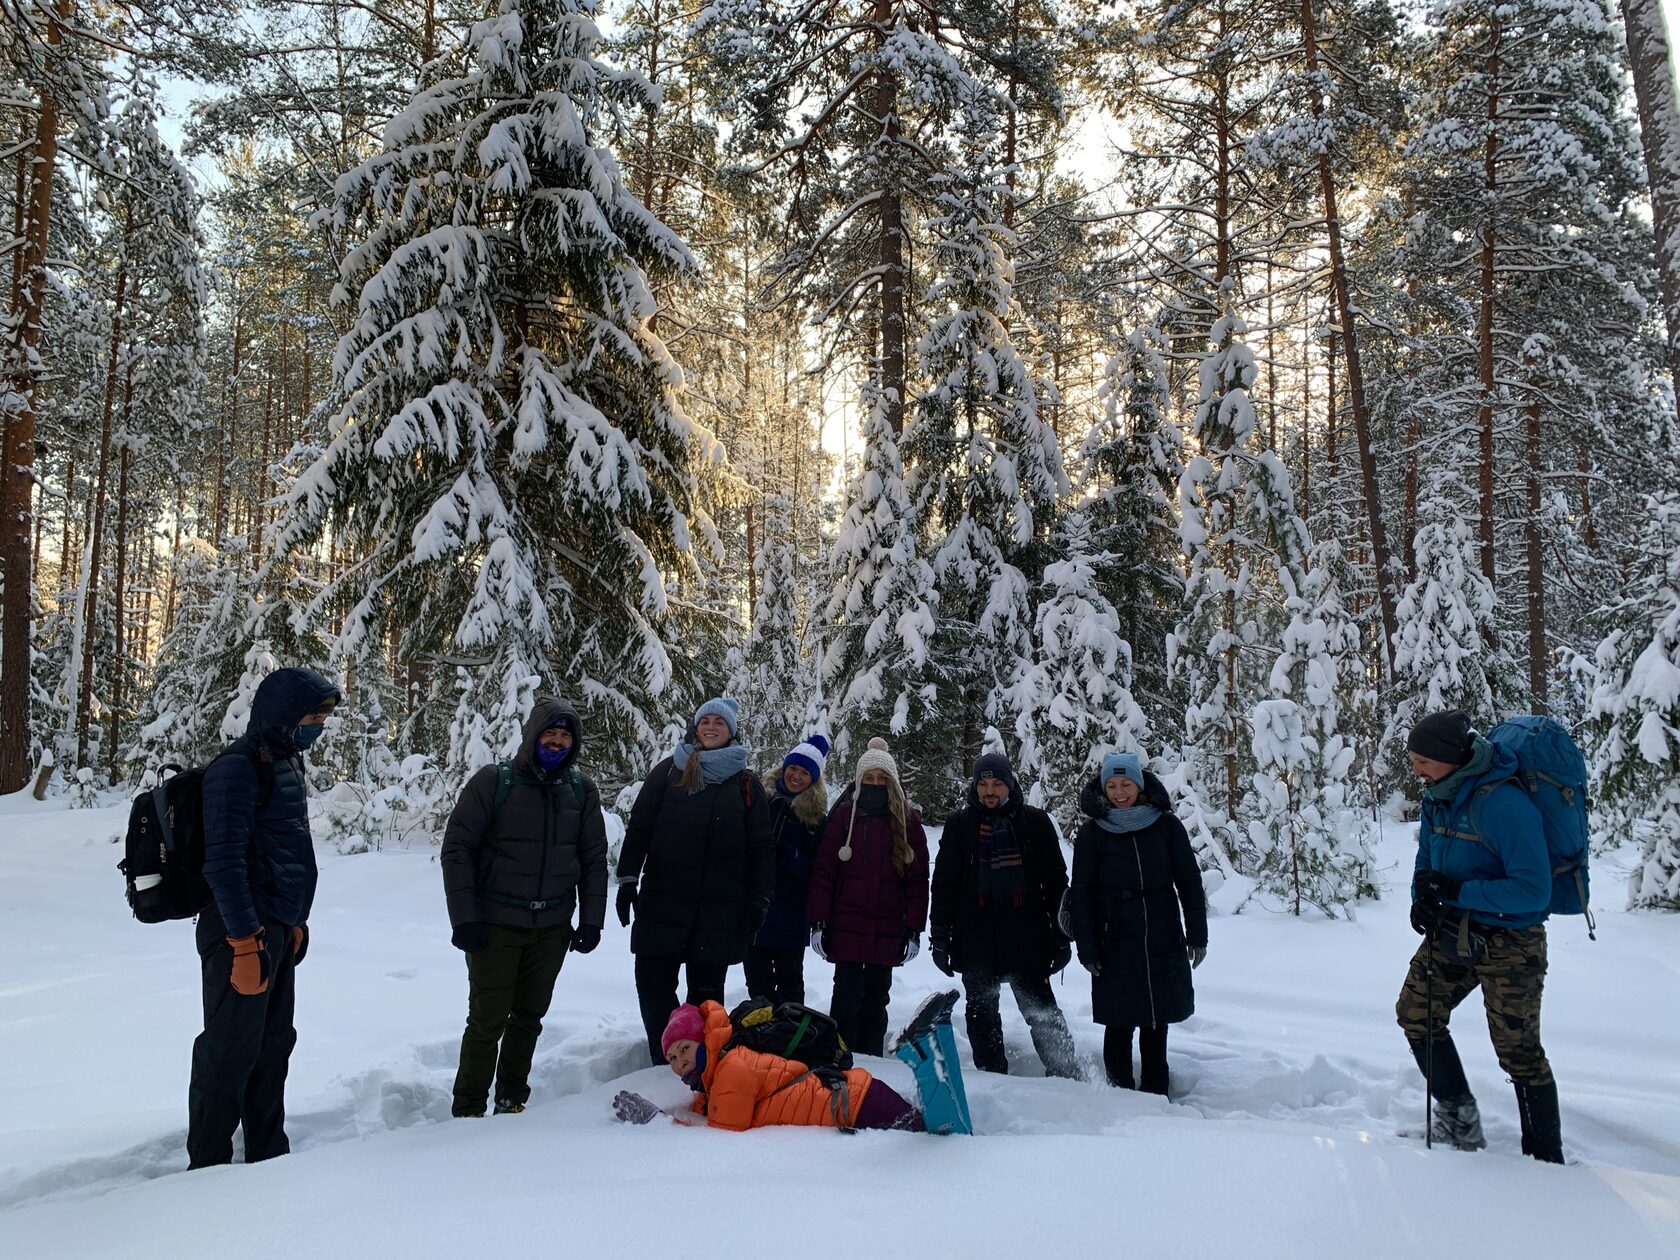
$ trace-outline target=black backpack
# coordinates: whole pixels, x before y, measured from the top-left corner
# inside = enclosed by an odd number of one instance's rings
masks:
[[[156,787],[140,793],[134,800],[125,839],[125,856],[117,866],[126,878],[126,899],[137,920],[147,924],[190,918],[201,912],[209,903],[212,895],[202,873],[204,860],[203,783],[208,767],[184,768],[170,763],[161,769],[175,772]],[[265,805],[273,793],[273,766],[266,754],[246,753],[256,765],[259,780],[258,807]]]
[[[730,1014],[733,1033],[722,1053],[739,1046],[800,1062],[815,1073],[832,1071],[843,1072],[853,1067],[853,1057],[833,1019],[828,1015],[799,1003],[789,1002],[775,1005],[762,997],[739,1004]]]

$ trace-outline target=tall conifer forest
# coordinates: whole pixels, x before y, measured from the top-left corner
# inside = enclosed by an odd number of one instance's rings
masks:
[[[765,773],[809,731],[831,736],[837,784],[872,734],[890,740],[913,801],[934,821],[961,802],[974,757],[1001,748],[1066,832],[1104,749],[1138,749],[1171,793],[1205,867],[1290,911],[1343,917],[1374,890],[1368,828],[1410,798],[1405,733],[1423,713],[1459,706],[1483,729],[1514,713],[1554,715],[1587,752],[1596,845],[1641,847],[1633,882],[1599,898],[1680,910],[1680,125],[1672,55],[1657,0],[459,0],[0,0],[0,419],[0,787],[94,803],[207,759],[241,729],[255,683],[279,664],[329,671],[346,695],[310,767],[321,801],[316,837],[353,851],[427,839],[471,772],[512,752],[534,697],[561,694],[584,716],[584,760],[609,802],[664,754],[708,696],[739,699],[742,738]]]

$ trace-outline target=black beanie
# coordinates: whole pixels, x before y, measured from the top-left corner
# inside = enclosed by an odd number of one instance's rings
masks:
[[[1473,750],[1473,729],[1467,715],[1458,709],[1428,715],[1413,726],[1408,739],[1408,750],[1428,759],[1456,766],[1462,766],[1470,760]]]
[[[996,778],[1008,785],[1013,785],[1014,773],[1009,759],[1004,753],[986,753],[977,758],[974,764],[972,780],[976,784],[983,778],[988,776]]]

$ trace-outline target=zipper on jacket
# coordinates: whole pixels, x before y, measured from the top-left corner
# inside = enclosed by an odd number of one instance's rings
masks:
[[[546,871],[549,859],[551,826],[551,783],[545,779],[540,786],[543,823],[538,879],[533,900],[545,900],[543,895],[546,887]],[[533,926],[537,911],[532,910]]]
[[[1153,989],[1152,966],[1150,955],[1148,897],[1143,895],[1145,887],[1143,871],[1141,863],[1141,850],[1138,839],[1140,832],[1132,832],[1135,859],[1139,876],[1140,903],[1142,907],[1144,920],[1144,955],[1146,982],[1151,1014],[1151,1027],[1158,1025]]]

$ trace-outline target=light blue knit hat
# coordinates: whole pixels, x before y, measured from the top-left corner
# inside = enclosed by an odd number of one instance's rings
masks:
[[[1135,784],[1141,790],[1144,785],[1143,771],[1140,757],[1137,753],[1116,751],[1104,754],[1101,770],[1101,783],[1104,788],[1110,779],[1117,776],[1126,778]]]
[[[727,725],[732,738],[736,736],[738,731],[739,705],[735,699],[724,697],[718,697],[707,700],[697,711],[694,720],[696,727],[701,719],[709,715],[720,717]]]

